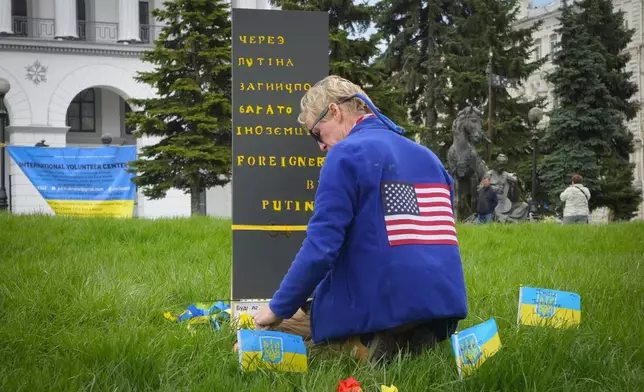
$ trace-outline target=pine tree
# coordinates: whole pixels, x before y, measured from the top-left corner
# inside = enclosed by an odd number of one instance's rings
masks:
[[[159,139],[156,143],[142,148],[139,159],[133,162],[131,170],[135,175],[133,182],[143,188],[143,193],[153,199],[163,198],[169,189],[175,188],[183,190],[191,195],[191,214],[199,214],[199,201],[201,192],[213,186],[222,186],[230,182],[231,168],[231,26],[229,4],[221,0],[177,0],[165,3],[165,9],[155,9],[152,14],[166,25],[155,42],[155,48],[142,56],[142,60],[154,65],[154,70],[138,73],[136,80],[148,84],[156,90],[157,96],[149,99],[132,99],[128,102],[141,109],[128,114],[127,124],[137,127],[137,137],[148,136]]]
[[[376,28],[382,32],[387,45],[382,61],[391,79],[397,87],[405,92],[403,104],[410,108],[411,122],[420,128],[420,143],[436,150],[440,147],[437,143],[436,128],[439,113],[442,109],[442,92],[447,84],[447,76],[443,62],[442,48],[448,35],[448,31],[453,25],[453,16],[461,3],[450,0],[425,1],[421,0],[382,0],[377,5]]]
[[[633,173],[628,158],[633,149],[632,136],[624,122],[635,115],[638,104],[627,101],[638,89],[630,79],[632,75],[624,69],[630,58],[624,51],[634,31],[625,29],[622,12],[614,12],[610,0],[585,0],[575,4],[575,10],[569,4],[563,8],[558,31],[561,35],[560,49],[554,56],[555,71],[548,76],[548,81],[554,84],[554,95],[559,104],[553,111],[543,142],[549,151],[549,155],[544,158],[540,170],[541,183],[548,191],[550,198],[557,203],[559,194],[569,183],[571,174],[580,173],[585,177],[584,183],[592,192],[590,207],[609,206],[621,220],[630,218],[639,202],[639,196],[633,188]]]
[[[602,53],[605,61],[606,71],[602,78],[611,95],[610,108],[621,112],[626,121],[634,120],[641,103],[631,98],[639,91],[637,85],[633,80],[633,72],[625,70],[631,59],[631,55],[626,49],[636,31],[635,29],[627,29],[625,25],[624,12],[613,10],[613,2],[609,0],[598,0],[590,1],[586,0],[579,6],[589,10],[588,14],[584,13],[579,14],[581,20],[592,36],[600,40],[604,49]],[[601,154],[600,191],[595,197],[597,205],[606,206],[612,209],[616,219],[625,220],[631,219],[641,200],[641,194],[633,187],[634,175],[634,165],[630,163],[630,154],[634,152],[633,135],[622,122],[616,127],[606,128],[613,133],[607,136],[611,143],[611,150],[609,155]]]
[[[489,93],[489,64],[491,59],[492,80],[508,82],[516,86],[526,79],[543,65],[547,58],[534,59],[532,34],[540,29],[542,22],[536,23],[529,28],[517,29],[513,27],[519,11],[517,0],[505,1],[469,0],[466,7],[462,8],[460,14],[455,16],[455,25],[445,50],[445,64],[448,70],[450,84],[444,91],[446,106],[446,116],[441,134],[444,144],[440,155],[445,154],[451,142],[451,125],[457,113],[469,104],[479,105],[487,100],[489,104],[484,108],[487,119],[485,126],[486,130],[492,114],[493,135],[487,135],[493,143],[490,150],[490,157],[501,152],[510,158],[508,169],[512,171],[522,167],[528,169],[518,174],[522,178],[530,178],[530,131],[527,125],[527,114],[531,107],[543,105],[545,98],[526,99],[525,97],[512,97],[505,86],[493,84],[491,97]],[[488,109],[491,105],[493,113]]]
[[[634,179],[633,172],[635,168],[635,164],[629,162],[621,157],[613,155],[613,156],[602,159],[600,188],[601,186],[601,191],[596,197],[601,200],[597,204],[608,206],[612,210],[614,219],[619,220],[630,220],[633,216],[634,212],[638,209],[641,198],[640,192],[632,185]]]
[[[375,6],[365,3],[357,4],[352,0],[269,0],[271,4],[286,10],[324,11],[329,13],[330,52],[329,57],[329,74],[343,77],[362,87],[381,111],[395,122],[406,128],[408,137],[413,136],[413,128],[407,123],[407,114],[402,103],[403,93],[389,84],[383,63],[376,60],[380,53],[378,46],[383,36],[379,33],[364,37],[374,18]]]

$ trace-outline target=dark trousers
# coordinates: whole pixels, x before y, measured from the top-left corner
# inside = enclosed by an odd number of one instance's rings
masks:
[[[434,319],[426,321],[404,325],[377,333],[369,333],[358,336],[349,337],[343,340],[330,342],[325,345],[333,350],[348,352],[362,360],[367,360],[367,347],[376,335],[386,334],[388,338],[388,344],[392,344],[401,349],[405,349],[414,355],[420,354],[423,350],[433,348],[439,343],[447,339],[456,331],[459,319]],[[303,337],[306,342],[310,343],[311,338],[310,315],[310,302],[300,308],[292,318],[284,320],[274,329],[279,331]]]

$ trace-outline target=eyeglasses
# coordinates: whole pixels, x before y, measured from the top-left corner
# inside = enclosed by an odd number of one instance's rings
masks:
[[[322,143],[321,137],[319,132],[315,132],[313,131],[318,124],[328,113],[330,109],[331,104],[329,104],[320,114],[316,119],[308,131],[314,140],[318,143]],[[348,101],[354,98],[356,96],[352,96],[343,98],[336,102],[335,103],[339,105]]]

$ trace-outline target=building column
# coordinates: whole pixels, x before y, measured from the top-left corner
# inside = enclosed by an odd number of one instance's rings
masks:
[[[125,43],[140,41],[139,10],[139,0],[119,0],[118,3],[119,20],[118,33],[118,42]]]
[[[61,40],[62,39],[78,38],[77,31],[77,17],[76,0],[55,0],[54,7],[55,5],[55,39]]]
[[[12,7],[12,0],[0,0],[0,34],[13,34]]]
[[[635,164],[634,183],[635,188],[641,193],[642,197],[642,201],[639,206],[638,212],[637,219],[644,220],[644,143],[641,137],[636,136],[634,140],[634,151],[632,155]]]

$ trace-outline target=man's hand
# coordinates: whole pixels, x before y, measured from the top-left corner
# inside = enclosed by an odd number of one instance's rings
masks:
[[[255,329],[262,330],[266,330],[272,327],[279,325],[283,320],[279,318],[273,313],[268,304],[261,307],[257,312],[254,318]]]

